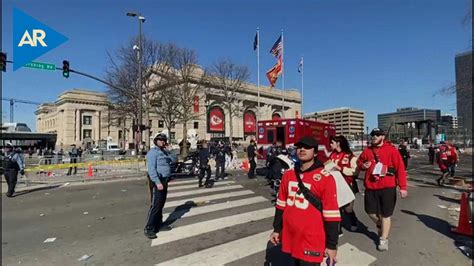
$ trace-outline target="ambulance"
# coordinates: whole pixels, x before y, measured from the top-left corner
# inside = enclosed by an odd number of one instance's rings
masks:
[[[290,148],[301,138],[305,136],[311,136],[315,138],[319,144],[318,151],[318,158],[323,162],[328,159],[330,149],[330,137],[336,135],[336,129],[334,125],[325,122],[303,119],[294,118],[292,119],[288,119],[266,120],[258,121],[257,135],[257,139],[256,141],[259,148],[263,148],[265,157],[266,155],[267,148],[278,141],[281,141],[285,147]]]

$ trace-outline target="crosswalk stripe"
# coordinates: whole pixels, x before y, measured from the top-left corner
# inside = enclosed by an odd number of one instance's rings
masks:
[[[200,251],[158,264],[155,265],[223,265],[237,260],[257,253],[265,250],[268,242],[269,236],[272,231],[270,230],[224,244]]]
[[[346,243],[338,247],[337,256],[337,261],[338,265],[362,266],[369,265],[375,261],[377,261],[375,257],[365,252],[360,250],[356,247],[350,244],[350,243]]]
[[[152,240],[151,246],[156,246],[164,244],[170,242],[194,236],[210,232],[215,231],[228,227],[259,220],[271,217],[274,215],[275,210],[274,206],[270,208],[262,209],[258,210],[211,220],[201,222],[180,227],[174,228],[173,230],[169,231],[160,232],[158,238]]]
[[[176,185],[187,184],[197,183],[198,181],[198,179],[195,179],[191,180],[177,180],[179,181],[173,180],[169,182],[170,186]]]
[[[166,208],[179,206],[184,204],[187,202],[195,202],[195,203],[199,202],[215,200],[223,199],[233,197],[243,196],[247,195],[254,194],[254,192],[249,190],[245,190],[243,191],[229,192],[225,193],[209,195],[207,196],[197,197],[179,200],[168,202],[166,202],[164,207]]]
[[[183,190],[193,188],[198,188],[198,183],[196,180],[193,185],[174,186],[169,186],[168,191],[172,191]],[[219,186],[230,184],[234,184],[236,182],[234,181],[222,181],[220,182],[216,182],[214,185],[214,187]]]
[[[181,217],[185,217],[184,216],[188,217],[203,214],[221,210],[223,210],[252,204],[256,203],[268,201],[269,200],[261,196],[249,198],[227,202],[209,205],[207,206],[191,208],[191,209],[182,214],[179,213],[175,214]],[[164,214],[163,220],[166,221],[169,217],[171,213],[166,213],[168,214]]]
[[[239,185],[230,185],[232,186],[217,187],[209,189],[198,189],[190,191],[179,192],[175,193],[171,193],[168,195],[168,199],[171,198],[175,198],[179,197],[192,195],[209,193],[235,189],[243,188],[243,186]]]

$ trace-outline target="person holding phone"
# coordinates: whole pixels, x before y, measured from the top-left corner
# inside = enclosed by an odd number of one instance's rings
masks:
[[[401,198],[407,197],[407,181],[405,167],[401,156],[398,151],[389,141],[385,140],[385,133],[382,129],[376,128],[371,131],[371,147],[366,148],[361,154],[357,161],[358,168],[365,171],[364,185],[366,189],[364,197],[365,211],[374,222],[378,228],[379,242],[377,247],[379,251],[388,251],[388,239],[391,226],[391,218],[395,207],[397,196],[396,188],[398,183]]]

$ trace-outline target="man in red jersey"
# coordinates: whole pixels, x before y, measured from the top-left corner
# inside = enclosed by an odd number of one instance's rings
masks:
[[[365,206],[365,210],[369,216],[377,225],[379,236],[378,250],[383,251],[388,250],[388,238],[391,225],[391,220],[397,199],[396,191],[397,183],[400,189],[400,195],[402,199],[408,195],[406,173],[403,161],[399,152],[391,143],[385,140],[385,134],[383,130],[376,128],[371,131],[372,145],[363,151],[357,160],[357,164],[360,169],[365,170],[365,175],[364,184],[366,189],[364,198]]]
[[[295,144],[297,151],[297,155],[300,162],[297,169],[286,171],[282,178],[276,206],[276,210],[273,224],[274,230],[270,237],[270,241],[275,245],[282,241],[282,251],[291,255],[295,261],[295,265],[320,265],[326,252],[332,266],[336,261],[339,223],[341,219],[337,201],[336,185],[333,177],[316,159],[318,144],[316,140],[311,137],[304,137]],[[301,186],[307,188],[306,193],[310,193],[314,197],[311,202],[303,192]],[[296,171],[299,175],[300,181],[296,175]]]

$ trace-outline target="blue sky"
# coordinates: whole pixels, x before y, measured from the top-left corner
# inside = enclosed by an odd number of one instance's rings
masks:
[[[208,66],[220,58],[229,58],[238,64],[248,66],[251,72],[250,82],[256,83],[257,77],[256,55],[252,48],[256,27],[260,27],[261,47],[261,85],[269,85],[264,74],[276,61],[268,52],[283,28],[285,41],[285,88],[300,89],[301,82],[297,67],[300,57],[304,56],[305,66],[304,89],[304,113],[344,106],[366,111],[366,121],[371,128],[377,125],[377,114],[391,112],[397,108],[410,106],[439,109],[444,113],[456,114],[455,97],[432,96],[435,91],[455,82],[454,59],[456,54],[469,49],[472,32],[471,26],[461,24],[468,8],[468,0],[364,0],[302,0],[298,1],[266,0],[203,0],[199,1],[187,0],[124,0],[120,1],[104,0],[65,1],[53,0],[38,1],[34,0],[19,1],[3,0],[2,5],[2,49],[12,59],[12,19],[13,7],[18,8],[69,38],[67,42],[35,60],[61,65],[62,60],[69,59],[72,68],[103,78],[107,65],[107,51],[113,52],[138,32],[137,20],[124,15],[129,11],[139,11],[147,19],[143,27],[143,33],[158,41],[175,43],[184,47],[195,49],[201,65]],[[14,72],[9,65],[8,72],[3,74],[3,87],[2,96],[41,102],[55,101],[62,91],[74,88],[102,91],[106,89],[103,85],[87,78],[73,75],[68,79],[63,78],[60,71],[52,72],[23,68]],[[35,106],[18,103],[15,107],[15,121],[26,122],[35,129]],[[2,102],[2,120],[6,122],[9,118],[9,107],[7,102]],[[277,82],[277,88],[281,87],[281,81]]]

